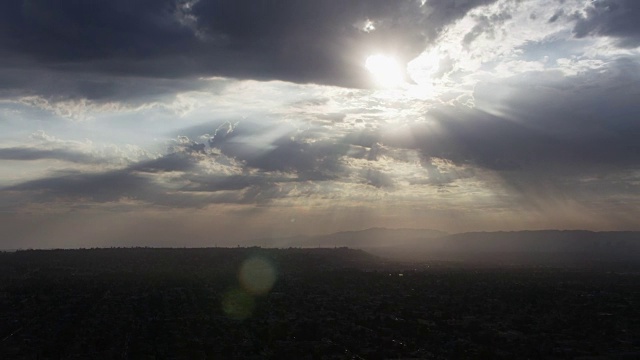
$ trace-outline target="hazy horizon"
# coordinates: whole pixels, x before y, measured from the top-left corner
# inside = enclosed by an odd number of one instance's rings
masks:
[[[244,239],[230,238],[210,238],[200,243],[192,243],[184,242],[180,244],[169,243],[161,244],[154,242],[143,242],[139,240],[117,239],[109,238],[109,242],[88,244],[84,243],[68,243],[62,246],[35,246],[0,247],[0,251],[33,250],[83,249],[98,248],[172,248],[179,249],[255,247],[262,248],[328,248],[345,247],[369,251],[379,249],[389,249],[406,250],[428,244],[435,240],[441,240],[445,243],[462,239],[467,241],[477,235],[481,236],[480,244],[497,240],[506,235],[508,241],[514,243],[518,252],[528,252],[527,246],[516,245],[525,237],[535,235],[534,242],[543,247],[554,241],[559,235],[561,241],[572,240],[574,246],[584,242],[586,251],[592,251],[594,237],[603,245],[621,241],[629,246],[640,245],[640,231],[595,231],[579,229],[508,230],[456,232],[444,232],[436,229],[371,227],[373,228],[345,230],[331,233],[301,234],[278,236],[262,236]],[[410,254],[420,258],[428,253],[428,246],[423,251]],[[374,251],[375,254],[385,257],[387,254]],[[571,248],[577,252],[582,249]],[[506,252],[515,250],[506,248]]]
[[[640,21],[640,2],[634,0],[558,1],[473,0],[459,1],[424,0],[230,1],[190,0],[61,2],[8,0],[0,4],[0,248],[42,248],[132,246],[180,247],[249,244],[251,239],[324,234],[375,227],[433,229],[448,232],[542,230],[640,231]]]

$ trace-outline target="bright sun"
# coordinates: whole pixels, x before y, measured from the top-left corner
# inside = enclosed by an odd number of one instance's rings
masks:
[[[373,75],[375,82],[382,87],[394,87],[400,85],[403,81],[403,74],[399,65],[396,60],[391,57],[377,54],[379,55],[375,55],[369,56],[366,60],[365,66],[369,72]]]

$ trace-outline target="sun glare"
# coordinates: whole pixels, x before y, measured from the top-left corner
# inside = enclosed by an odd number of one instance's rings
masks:
[[[391,57],[380,55],[371,55],[366,60],[365,66],[374,78],[376,84],[382,87],[394,87],[400,85],[403,81],[403,74],[399,65],[396,60]]]

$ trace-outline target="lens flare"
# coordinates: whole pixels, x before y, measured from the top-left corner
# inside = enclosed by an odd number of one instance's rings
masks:
[[[253,295],[262,295],[268,293],[274,285],[276,278],[276,272],[272,264],[266,259],[258,257],[253,257],[244,261],[239,272],[239,280],[244,290]]]

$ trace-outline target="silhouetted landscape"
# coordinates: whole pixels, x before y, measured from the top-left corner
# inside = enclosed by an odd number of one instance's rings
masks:
[[[637,358],[640,354],[640,311],[640,262],[629,258],[577,263],[565,266],[543,262],[512,264],[467,260],[396,261],[346,247],[269,249],[257,247],[239,248],[123,248],[68,250],[24,250],[0,253],[0,354],[10,359],[80,359],[87,358],[176,359],[236,358],[367,359],[408,358],[431,359],[470,358],[493,359],[532,358],[566,359]],[[494,239],[487,234],[464,234],[439,238],[438,242],[457,240],[475,252],[490,251],[506,240],[507,233]],[[549,233],[558,237],[571,235],[565,244],[571,244],[577,234],[587,235],[586,240],[595,251],[601,244],[594,233]],[[633,249],[632,234],[622,234],[605,244]],[[539,243],[544,252],[574,249],[569,246],[549,247],[543,237]],[[533,236],[524,236],[518,246],[534,246]]]
[[[458,233],[450,235],[440,231],[424,229],[399,229],[371,228],[366,230],[342,232],[332,234],[315,236],[302,236],[278,239],[258,239],[256,244],[264,246],[289,247],[342,247],[361,248],[375,254],[400,260],[420,261],[425,260],[462,260],[495,264],[553,264],[564,265],[603,261],[607,262],[630,261],[640,261],[640,232],[627,231],[607,232],[547,230],[539,231],[483,232]]]

